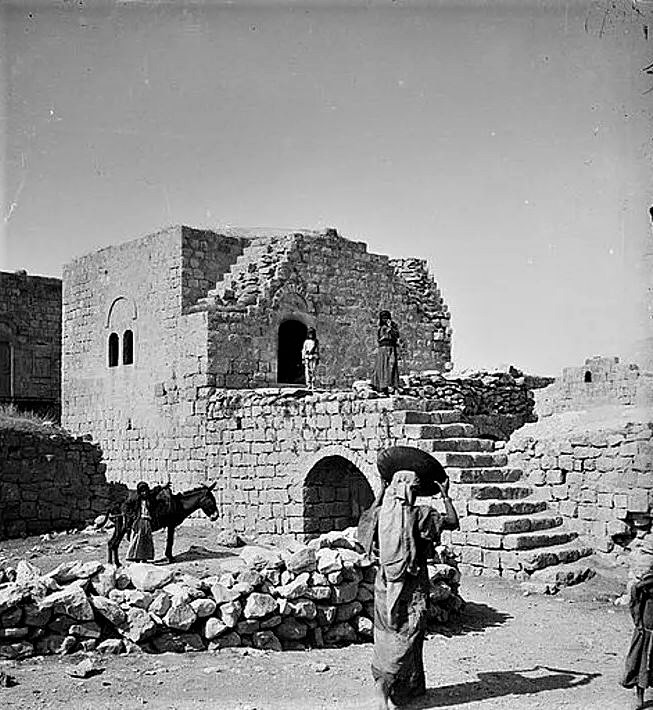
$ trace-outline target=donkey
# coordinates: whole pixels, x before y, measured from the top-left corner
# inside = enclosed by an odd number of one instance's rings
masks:
[[[167,486],[161,488],[153,495],[150,507],[153,532],[167,527],[167,541],[165,551],[165,556],[170,564],[174,561],[172,552],[173,548],[175,528],[193,513],[200,509],[210,520],[215,521],[218,516],[217,505],[213,492],[216,482],[208,486],[204,485],[178,494],[172,494]],[[120,565],[118,554],[120,544],[126,532],[131,533],[136,514],[133,501],[128,499],[108,511],[104,522],[110,517],[115,523],[114,531],[107,544],[109,565],[115,561],[116,566]]]

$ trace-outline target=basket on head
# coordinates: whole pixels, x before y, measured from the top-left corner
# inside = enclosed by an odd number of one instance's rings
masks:
[[[439,489],[435,482],[443,483],[448,478],[445,469],[433,456],[418,448],[406,446],[393,446],[380,451],[377,457],[377,467],[383,481],[388,485],[396,471],[405,470],[416,472],[419,482],[418,496],[431,496],[439,493]]]

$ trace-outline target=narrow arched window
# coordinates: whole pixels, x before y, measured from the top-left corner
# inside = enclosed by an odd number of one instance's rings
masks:
[[[124,365],[133,364],[134,359],[133,354],[133,332],[130,330],[126,330],[123,335],[123,361],[122,359]]]
[[[111,333],[109,337],[108,344],[108,363],[109,367],[114,367],[118,365],[119,361],[119,337],[117,333]]]
[[[587,383],[591,383],[592,381],[592,374],[589,370],[585,372],[584,378],[584,382]]]

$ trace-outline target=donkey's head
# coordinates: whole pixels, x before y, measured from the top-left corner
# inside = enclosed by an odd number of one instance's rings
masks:
[[[214,496],[213,491],[216,485],[216,481],[209,486],[203,486],[201,493],[201,497],[198,502],[201,510],[212,521],[216,521],[218,517],[217,503]]]

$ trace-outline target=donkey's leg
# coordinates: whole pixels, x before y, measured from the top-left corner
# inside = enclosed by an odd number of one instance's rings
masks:
[[[120,517],[116,524],[116,537],[113,548],[115,563],[116,566],[120,566],[119,553],[119,548],[125,534],[126,528],[122,517]]]
[[[173,555],[174,533],[175,529],[174,525],[169,525],[167,529],[167,540],[165,552],[165,556],[170,564],[174,561]]]
[[[120,524],[119,522],[120,518],[114,516],[114,528],[112,534],[109,539],[107,543],[108,557],[108,564],[113,564],[114,554],[117,549],[119,532],[120,532]]]

